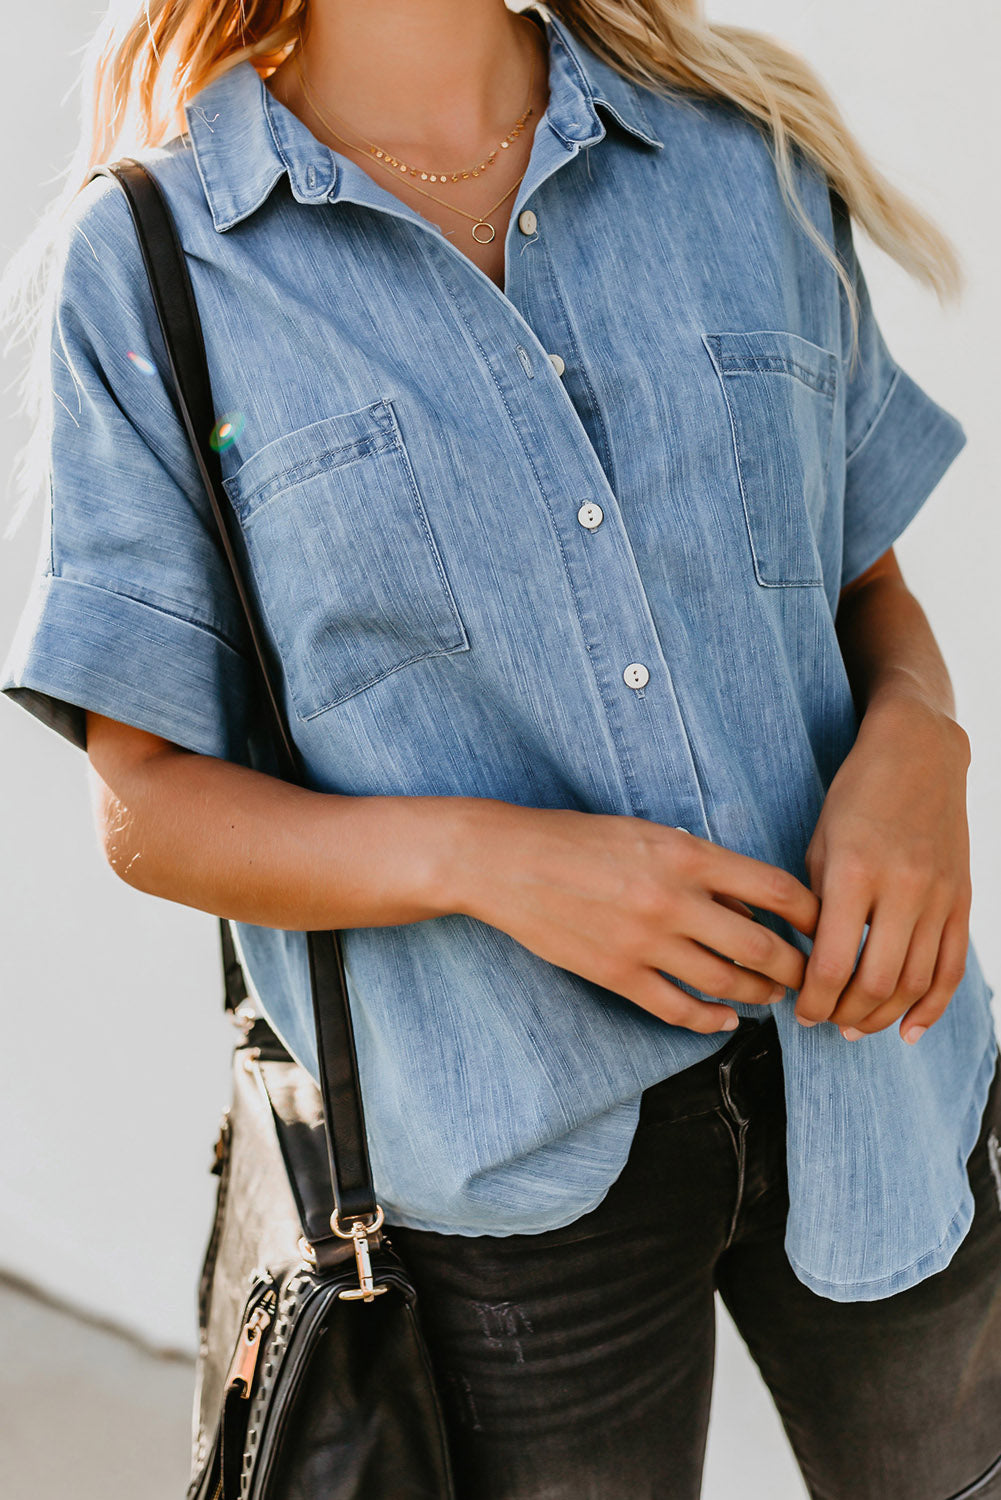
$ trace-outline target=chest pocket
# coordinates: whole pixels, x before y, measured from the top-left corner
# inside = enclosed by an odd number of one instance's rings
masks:
[[[223,481],[242,528],[264,615],[283,663],[296,713],[308,720],[413,662],[470,649],[390,400],[383,399],[353,412],[329,416],[268,443]]]
[[[704,341],[719,377],[730,418],[738,477],[756,579],[761,585],[821,585],[824,581],[816,540],[825,503],[837,384],[837,355],[789,331],[705,334]]]

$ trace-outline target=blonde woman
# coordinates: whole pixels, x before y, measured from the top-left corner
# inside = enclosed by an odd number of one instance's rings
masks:
[[[1001,1098],[989,989],[972,946],[965,784],[970,753],[938,646],[894,559],[893,543],[965,443],[963,427],[898,366],[880,334],[854,248],[853,223],[940,293],[958,281],[949,242],[872,167],[807,65],[760,35],[703,21],[691,0],[567,0],[514,13],[499,0],[151,0],[140,16],[102,34],[92,96],[97,127],[63,204],[43,340],[52,525],[3,690],[88,753],[109,862],[133,887],[229,918],[261,1009],[296,1056],[315,1072],[304,931],[342,929],[376,1181],[392,1240],[416,1278],[465,1500],[692,1500],[699,1492],[713,1365],[714,1291],[721,1291],[776,1401],[811,1494],[826,1500],[933,1500],[1001,1496]],[[115,185],[84,170],[137,144],[176,214],[206,332],[227,491],[311,786],[278,780],[251,689],[247,646],[170,389],[128,211]]]

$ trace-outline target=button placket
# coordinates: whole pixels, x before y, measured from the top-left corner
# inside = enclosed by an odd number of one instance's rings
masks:
[[[487,328],[497,319],[496,332],[509,332],[508,319],[513,319],[523,348],[536,361],[550,356],[538,333],[545,327],[557,341],[560,326],[572,340],[562,297],[550,297],[551,281],[517,274],[525,263],[514,256],[505,294],[490,283],[481,302],[464,258],[462,274],[456,272],[460,253],[450,246],[434,244],[442,280],[496,385],[506,412],[528,458],[560,546],[590,668],[608,723],[624,797],[640,815],[657,816],[658,786],[671,785],[671,809],[692,827],[701,827],[706,814],[687,731],[628,538],[620,523],[617,498],[609,482],[609,473],[562,380],[558,382],[572,407],[566,412],[552,382],[525,382],[523,368],[514,381],[507,338],[495,339]],[[647,662],[653,660],[665,712],[654,717],[641,712],[651,668],[630,660],[629,652],[646,645]],[[603,545],[567,548],[567,522],[592,531],[580,514],[597,519],[590,506],[601,512]],[[585,499],[574,509],[566,497],[576,494],[601,494],[602,506]],[[624,660],[637,670],[635,685],[626,693]],[[628,623],[623,609],[627,600],[633,606]],[[581,430],[575,437],[574,412]],[[524,185],[533,192],[538,182]]]

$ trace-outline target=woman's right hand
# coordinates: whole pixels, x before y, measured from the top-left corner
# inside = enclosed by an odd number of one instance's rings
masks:
[[[812,936],[820,910],[817,896],[788,872],[677,829],[635,817],[528,808],[489,799],[463,799],[448,877],[455,882],[447,906],[497,927],[542,958],[628,998],[667,1022],[705,1033],[735,1028],[738,1016],[729,1006],[694,999],[662,975],[661,970],[719,1000],[770,1004],[803,983],[806,955],[753,918],[750,905],[778,914],[805,935]]]

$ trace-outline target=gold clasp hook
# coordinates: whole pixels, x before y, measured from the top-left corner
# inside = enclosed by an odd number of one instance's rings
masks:
[[[383,1223],[384,1215],[381,1206],[377,1205],[375,1221],[367,1226],[360,1218],[353,1219],[349,1231],[340,1227],[336,1209],[330,1219],[331,1229],[340,1237],[352,1240],[359,1280],[359,1287],[340,1290],[338,1296],[345,1300],[363,1300],[370,1302],[377,1296],[387,1291],[388,1287],[374,1285],[369,1248],[369,1235],[378,1230]]]

